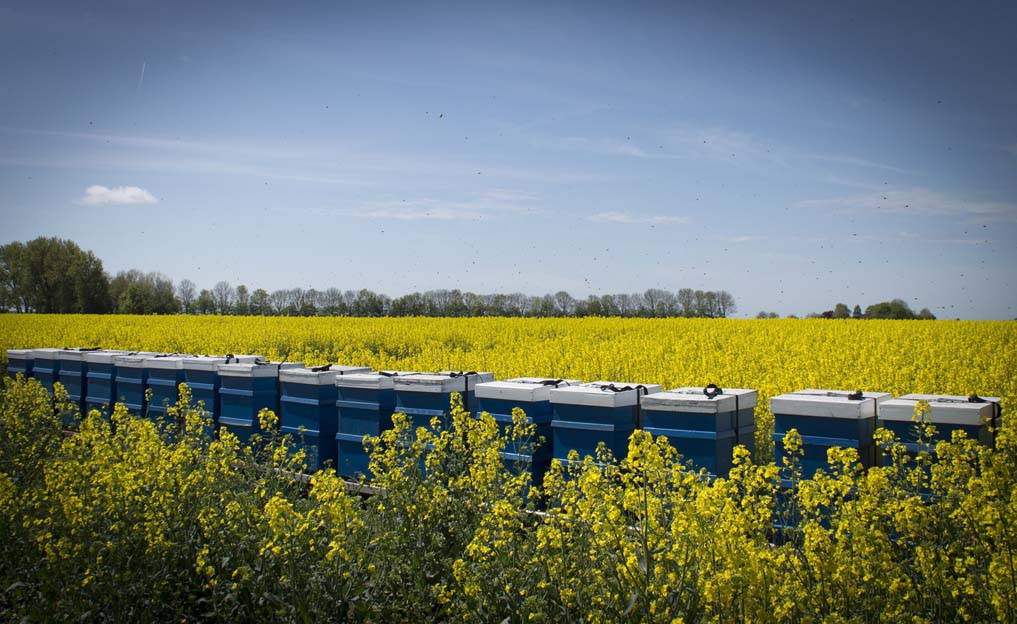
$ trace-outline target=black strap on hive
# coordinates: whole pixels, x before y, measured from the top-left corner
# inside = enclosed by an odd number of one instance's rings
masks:
[[[864,399],[863,392],[864,391],[858,390],[853,393],[848,394],[846,398],[849,400],[860,400]]]
[[[559,387],[559,385],[565,381],[564,379],[546,379],[539,382],[539,385]]]
[[[378,373],[376,374],[386,377],[395,377],[399,376],[399,373],[395,371],[378,371]]]
[[[313,372],[321,372],[330,370],[331,366],[331,364],[327,364],[321,366],[309,368]]]
[[[703,394],[707,396],[707,398],[712,399],[719,395],[723,394],[723,389],[712,383],[703,388]]]

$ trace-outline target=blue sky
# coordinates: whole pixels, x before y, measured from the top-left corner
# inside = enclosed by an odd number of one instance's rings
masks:
[[[100,256],[109,272],[139,267],[208,287],[220,280],[257,287],[369,288],[392,295],[434,288],[538,294],[564,289],[575,296],[687,287],[730,290],[745,317],[764,309],[797,314],[900,297],[946,318],[1017,318],[1017,41],[1014,3],[442,3],[245,3],[242,8],[183,2],[40,3],[0,1],[0,243],[49,235],[69,238]]]

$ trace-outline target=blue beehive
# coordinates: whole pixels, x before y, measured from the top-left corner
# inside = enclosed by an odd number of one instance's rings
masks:
[[[745,446],[751,455],[755,455],[755,435],[756,431],[755,410],[758,403],[758,391],[754,389],[732,388],[718,388],[712,384],[704,388],[694,387],[682,387],[670,391],[705,395],[719,389],[719,394],[726,396],[733,396],[735,408],[734,421],[735,433],[734,444]]]
[[[152,353],[133,353],[131,354],[115,356],[113,361],[116,368],[115,385],[116,383],[117,402],[123,403],[129,411],[142,416],[146,415],[147,404],[146,391],[148,387],[148,370],[145,366],[145,361],[158,354]]]
[[[925,421],[935,426],[936,433],[932,440],[932,444],[939,440],[950,440],[954,430],[964,431],[968,437],[988,446],[993,444],[993,434],[999,415],[999,398],[991,397],[915,394],[909,394],[898,398],[885,401],[879,405],[878,425],[892,431],[911,452],[919,451],[914,410],[918,401],[927,401],[930,409],[923,417]]]
[[[685,460],[691,460],[696,469],[705,468],[711,476],[727,476],[732,464],[732,450],[738,442],[739,426],[748,432],[754,432],[754,416],[750,424],[740,423],[745,411],[752,415],[758,394],[753,390],[726,391],[712,385],[705,388],[686,387],[645,396],[641,400],[641,412],[642,428],[655,436],[663,435]],[[752,433],[743,434],[751,437]]]
[[[88,349],[66,348],[59,352],[60,366],[60,380],[68,394],[70,400],[78,406],[78,410],[83,416],[86,412],[87,382],[88,364],[84,357],[88,352],[99,352],[99,348]]]
[[[392,416],[395,406],[394,377],[400,374],[386,371],[381,373],[348,374],[336,377],[338,430],[335,435],[337,451],[337,473],[347,477],[365,476],[369,479],[373,477],[369,469],[369,457],[363,442],[366,435],[377,436],[392,426]]]
[[[54,383],[60,380],[60,372],[61,362],[60,355],[61,349],[49,348],[33,349],[33,377],[45,388],[52,393],[54,388]]]
[[[251,436],[262,432],[258,416],[261,410],[267,408],[279,415],[279,382],[278,377],[280,369],[297,368],[301,367],[302,363],[285,363],[257,361],[219,365],[220,385],[220,426],[236,435],[242,444],[249,443]]]
[[[336,379],[346,374],[367,373],[371,370],[366,367],[327,365],[313,368],[293,368],[281,370],[279,374],[281,392],[280,403],[280,423],[282,432],[291,435],[304,446],[308,459],[308,467],[313,470],[336,465],[336,450],[335,437],[338,431],[337,392]]]
[[[405,413],[413,427],[430,427],[431,418],[438,417],[441,428],[447,428],[450,424],[450,403],[452,394],[459,393],[463,398],[464,407],[468,410],[474,399],[473,394],[476,384],[493,380],[493,373],[465,373],[445,371],[437,373],[423,373],[394,376],[396,400],[395,412]]]
[[[519,469],[530,470],[533,483],[540,484],[551,460],[553,435],[551,429],[552,413],[550,395],[552,389],[580,384],[580,380],[573,380],[527,377],[521,377],[502,381],[495,381],[477,384],[475,391],[475,413],[485,412],[491,415],[502,429],[502,434],[509,438],[513,426],[512,409],[518,407],[524,410],[528,422],[535,425],[535,432],[532,439],[521,444],[510,442],[501,454],[504,463],[513,472]]]
[[[789,429],[797,429],[802,439],[804,454],[801,458],[802,476],[810,479],[818,468],[828,468],[827,449],[835,447],[857,448],[861,464],[869,468],[875,463],[875,449],[873,434],[879,404],[893,397],[888,393],[831,391],[808,389],[771,398],[771,410],[774,416],[774,451],[778,466],[782,464],[781,458],[785,457],[783,439]]]
[[[201,403],[212,419],[212,432],[217,425],[221,410],[219,392],[221,382],[219,372],[219,366],[224,364],[252,362],[265,358],[255,355],[228,355],[226,356],[192,356],[183,358],[183,373],[184,381],[191,390],[192,401],[195,405]]]
[[[34,354],[34,350],[30,349],[9,349],[6,351],[7,359],[7,366],[6,373],[10,378],[15,379],[17,374],[21,374],[26,379],[32,376],[33,372]]]
[[[628,438],[639,423],[639,397],[645,394],[654,394],[661,391],[661,386],[656,384],[632,384],[617,382],[598,381],[575,386],[554,389],[549,393],[552,407],[552,438],[553,456],[566,464],[570,450],[576,450],[581,458],[587,455],[595,456],[598,443],[603,442],[617,460],[627,456]]]
[[[84,353],[83,358],[87,366],[86,375],[87,382],[86,386],[85,411],[98,410],[108,415],[118,398],[116,391],[116,370],[115,357],[128,354],[131,352],[115,350],[100,350]]]
[[[184,358],[189,356],[177,354],[158,354],[145,360],[143,366],[147,375],[147,386],[151,392],[148,408],[148,417],[157,422],[163,420],[167,414],[167,410],[177,403],[179,396],[179,385],[184,380],[183,367]]]

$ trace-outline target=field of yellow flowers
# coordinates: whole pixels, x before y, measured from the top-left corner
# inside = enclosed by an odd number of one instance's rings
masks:
[[[531,375],[760,389],[758,418],[765,433],[770,395],[807,387],[1003,396],[1005,424],[992,450],[958,436],[910,455],[883,435],[890,463],[863,471],[853,450],[831,450],[828,469],[812,479],[799,479],[794,435],[784,442],[793,459],[783,464],[749,460],[740,449],[729,478],[710,481],[684,467],[664,440],[637,431],[625,460],[587,460],[565,472],[557,463],[540,485],[505,469],[497,450],[533,432],[520,413],[508,435],[491,418],[455,411],[449,430],[412,429],[398,416],[396,428],[369,442],[372,471],[386,495],[363,498],[349,493],[332,471],[318,472],[307,484],[286,475],[303,470],[304,456],[275,433],[246,448],[230,435],[208,439],[204,413],[190,404],[187,391],[162,426],[117,409],[108,421],[97,414],[77,418],[78,436],[64,436],[61,423],[72,409],[58,388],[55,400],[36,383],[5,381],[0,401],[0,620],[494,622],[870,622],[1017,621],[1017,434],[1010,415],[1017,406],[1017,323],[948,322],[535,319],[327,319],[34,316],[7,316],[0,323],[0,347],[84,346],[212,353],[257,353],[313,363],[337,362],[382,368],[491,370],[499,377]],[[263,412],[268,432],[275,415]]]

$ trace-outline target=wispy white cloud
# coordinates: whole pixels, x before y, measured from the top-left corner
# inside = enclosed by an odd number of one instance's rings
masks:
[[[133,186],[117,186],[112,188],[99,185],[92,185],[87,188],[83,197],[79,199],[79,203],[86,205],[100,205],[155,204],[159,202],[148,190]]]
[[[733,243],[738,244],[742,244],[746,243],[759,241],[767,239],[767,236],[757,235],[743,235],[741,236],[728,237],[727,240]]]
[[[369,186],[373,184],[390,184],[393,175],[450,176],[456,177],[482,175],[487,179],[510,180],[514,183],[544,182],[557,183],[579,183],[605,180],[605,174],[563,169],[507,166],[497,162],[434,157],[428,154],[387,153],[374,151],[363,145],[322,140],[252,141],[224,139],[200,140],[153,136],[132,136],[0,127],[0,133],[46,137],[62,148],[69,143],[91,146],[87,151],[64,149],[58,151],[80,154],[72,157],[45,155],[33,157],[22,152],[4,151],[0,141],[0,164],[24,165],[60,168],[121,169],[246,176],[267,180],[282,180],[352,186]]]
[[[892,189],[841,196],[800,201],[796,204],[796,208],[842,213],[868,212],[933,217],[952,217],[971,223],[1017,222],[1017,205],[1005,202],[963,199],[930,189],[921,187],[909,189]]]
[[[465,200],[446,200],[435,198],[417,198],[401,200],[389,200],[365,202],[354,207],[320,210],[322,214],[347,216],[355,218],[410,221],[415,220],[469,220],[498,219],[523,214],[533,214],[541,212],[534,203],[538,197],[534,194],[523,191],[497,189],[479,193]]]
[[[594,214],[587,217],[587,220],[599,223],[634,224],[684,224],[689,222],[688,217],[668,215],[636,215],[626,212],[617,212],[612,211]]]
[[[577,137],[543,137],[532,140],[537,146],[581,152],[590,154],[644,158],[655,157],[634,143],[630,139],[622,140],[607,138]]]
[[[985,244],[990,242],[986,239],[958,238],[939,238],[931,237],[927,235],[913,232],[903,231],[896,234],[899,239],[911,241],[920,241],[926,243],[945,244],[968,245],[976,245]]]

